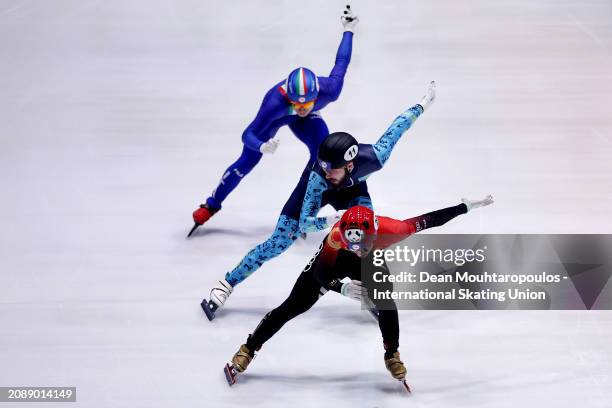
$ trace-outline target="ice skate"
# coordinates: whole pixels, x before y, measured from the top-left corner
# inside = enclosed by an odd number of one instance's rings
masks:
[[[385,359],[385,365],[391,374],[395,379],[402,380],[404,379],[407,371],[403,363],[400,359],[400,354],[397,350],[391,358]]]
[[[411,393],[411,390],[405,379],[406,373],[407,371],[403,363],[400,359],[400,352],[396,351],[391,358],[385,359],[385,365],[393,377],[401,382],[405,390],[409,393]]]
[[[425,95],[421,101],[419,103],[423,108],[424,111],[426,111],[430,105],[434,102],[436,95],[436,85],[435,81],[431,81],[429,85]]]
[[[218,285],[211,290],[210,296],[210,300],[205,299],[200,303],[208,319],[211,321],[215,318],[215,313],[219,308],[223,306],[225,302],[232,292],[234,288],[225,280],[221,280]]]
[[[493,203],[494,201],[492,195],[487,195],[484,199],[480,200],[470,200],[466,198],[462,198],[461,201],[466,205],[467,209],[468,212],[476,208],[487,206]]]
[[[250,363],[254,357],[254,353],[251,352],[244,343],[234,355],[232,359],[231,364],[226,364],[224,371],[227,381],[230,386],[236,383],[237,377],[239,373],[243,373],[247,368]]]
[[[254,352],[252,353],[244,343],[240,348],[234,355],[232,359],[232,364],[237,372],[241,373],[245,371],[252,360],[254,356]]]
[[[194,211],[192,215],[194,221],[194,225],[187,236],[188,239],[197,228],[207,222],[218,210],[212,208],[206,204],[201,204],[199,208]]]

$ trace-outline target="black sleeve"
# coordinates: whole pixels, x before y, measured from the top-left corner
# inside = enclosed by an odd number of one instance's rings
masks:
[[[414,232],[418,232],[425,229],[436,227],[443,225],[457,216],[467,213],[467,206],[463,203],[459,204],[459,205],[430,212],[404,221],[413,225]]]

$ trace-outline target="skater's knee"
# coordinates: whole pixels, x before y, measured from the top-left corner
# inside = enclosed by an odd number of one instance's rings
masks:
[[[240,177],[244,177],[245,176],[255,167],[256,163],[244,160],[244,161],[239,160],[234,164],[233,169],[232,169],[234,173]]]
[[[275,322],[283,322],[280,324],[283,324],[300,314],[301,313],[296,313],[296,308],[295,304],[291,301],[286,301],[275,309],[267,313],[264,318],[266,321]]]
[[[281,239],[277,236],[272,236],[266,241],[261,245],[262,252],[269,254],[273,256],[277,256],[284,252],[290,245],[286,240]]]
[[[240,157],[236,160],[232,166],[234,170],[240,173],[239,175],[242,177],[249,173],[258,163],[262,155],[259,153],[246,149],[244,149]]]
[[[318,296],[314,296],[311,300],[310,296],[306,295],[302,292],[297,292],[293,291],[290,295],[279,307],[270,312],[271,315],[276,316],[285,316],[289,320],[309,310],[314,304],[318,298]]]
[[[291,246],[299,236],[298,221],[283,215],[280,217],[274,232],[268,240],[272,252],[277,255],[283,252]]]
[[[308,304],[308,305],[303,304],[294,302],[289,302],[282,305],[277,309],[275,311],[280,314],[286,317],[287,321],[292,319],[302,314],[311,308],[312,305]]]
[[[307,304],[302,304],[295,308],[294,311],[294,315],[297,316],[304,313],[309,310],[312,306],[311,302]]]

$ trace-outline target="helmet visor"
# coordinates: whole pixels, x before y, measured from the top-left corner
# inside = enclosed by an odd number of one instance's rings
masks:
[[[307,102],[302,103],[295,101],[291,101],[291,103],[295,109],[310,109],[314,107],[315,101],[316,100],[312,100]]]

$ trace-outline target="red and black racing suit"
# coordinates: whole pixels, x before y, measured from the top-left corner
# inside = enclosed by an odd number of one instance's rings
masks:
[[[340,238],[340,231],[337,223],[325,238],[318,251],[300,275],[287,299],[278,307],[266,314],[255,330],[248,338],[246,344],[251,353],[257,350],[290,320],[311,308],[323,294],[330,290],[341,293],[342,281],[345,277],[355,280],[361,280],[361,264],[372,269],[372,273],[378,271],[389,274],[386,264],[379,267],[374,266],[371,258],[373,251],[364,259],[345,249]],[[435,211],[403,221],[380,216],[377,237],[374,243],[374,249],[385,248],[398,242],[415,233],[425,229],[440,226],[458,216],[467,212],[466,204],[459,205]],[[399,348],[399,334],[398,313],[393,300],[375,300],[374,304],[379,310],[379,325],[385,347],[385,358],[389,358]],[[392,283],[388,283],[389,287],[378,287],[379,290],[392,290]]]

